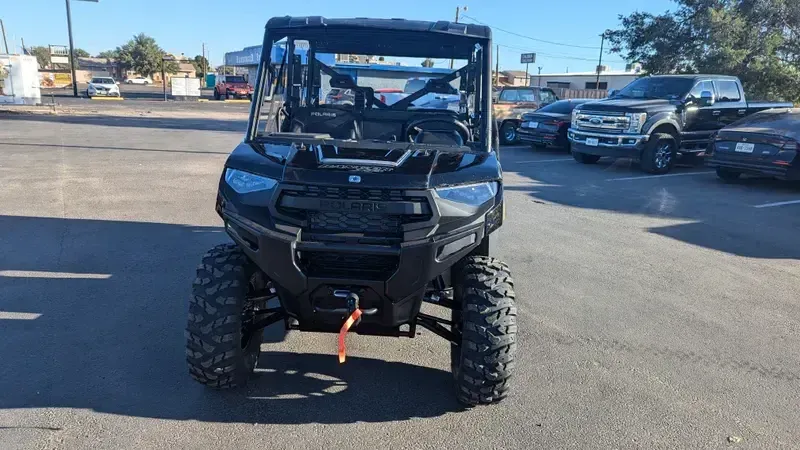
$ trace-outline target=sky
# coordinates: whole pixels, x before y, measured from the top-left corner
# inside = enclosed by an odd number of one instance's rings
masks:
[[[203,42],[213,65],[221,65],[224,53],[262,43],[265,22],[271,17],[289,15],[303,16],[399,18],[426,20],[453,20],[457,6],[466,6],[468,11],[462,12],[461,21],[487,24],[493,27],[494,44],[500,44],[500,70],[525,70],[525,65],[520,63],[520,52],[537,52],[537,62],[530,65],[530,73],[536,73],[541,65],[543,73],[595,71],[600,51],[600,35],[604,30],[619,27],[619,14],[625,15],[637,10],[660,13],[673,7],[671,0],[532,0],[525,2],[502,2],[495,0],[399,0],[345,0],[255,1],[233,0],[101,0],[97,3],[71,0],[74,45],[94,54],[121,46],[134,35],[142,32],[153,37],[168,52],[192,57],[201,54]],[[65,4],[62,0],[0,0],[0,17],[4,22],[9,46],[20,52],[22,38],[26,46],[43,45],[68,45]],[[625,63],[620,56],[605,52],[603,62],[614,70],[624,70]],[[447,62],[441,61],[436,66],[445,66]]]

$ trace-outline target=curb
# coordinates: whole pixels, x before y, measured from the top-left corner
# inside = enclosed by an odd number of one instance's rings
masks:
[[[95,100],[114,101],[121,101],[125,99],[122,97],[100,97],[94,96],[96,97],[90,97],[90,100]]]

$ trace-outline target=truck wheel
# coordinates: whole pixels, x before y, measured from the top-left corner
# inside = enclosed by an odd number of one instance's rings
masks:
[[[672,135],[664,133],[654,133],[651,137],[642,153],[641,160],[641,166],[644,171],[654,174],[663,174],[670,171],[674,165],[677,155],[677,147],[675,138]]]
[[[512,145],[516,143],[518,139],[517,125],[512,121],[505,121],[500,129],[500,143],[503,145]]]
[[[483,256],[467,257],[454,274],[454,299],[457,305],[452,311],[453,332],[461,337],[461,345],[451,344],[451,367],[454,375],[458,400],[467,405],[489,404],[501,401],[507,396],[515,360],[517,327],[514,289],[509,267],[495,258]]]
[[[597,155],[592,155],[574,151],[573,149],[572,154],[574,159],[578,162],[584,164],[596,164],[601,157]]]
[[[215,89],[214,94],[214,99],[218,101],[219,101],[221,97],[219,91]]]
[[[247,333],[244,326],[254,313],[254,302],[249,299],[250,294],[263,288],[263,276],[257,268],[235,244],[224,244],[213,248],[204,256],[201,264],[197,269],[197,277],[194,282],[192,296],[189,303],[188,324],[185,332],[187,361],[190,375],[200,383],[215,389],[231,388],[245,384],[254,369],[259,356],[263,335],[262,331]]]
[[[717,168],[716,171],[717,176],[724,181],[730,183],[735,182],[739,179],[742,174],[741,172],[728,169],[721,168]]]

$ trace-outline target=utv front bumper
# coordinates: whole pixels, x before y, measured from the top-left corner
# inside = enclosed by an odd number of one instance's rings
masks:
[[[469,212],[455,211],[431,191],[392,191],[394,197],[385,197],[386,201],[358,202],[372,206],[388,214],[357,214],[324,210],[330,192],[321,198],[298,195],[318,188],[306,186],[279,185],[269,198],[238,194],[222,185],[218,199],[217,209],[225,222],[226,231],[277,286],[282,306],[290,317],[296,320],[295,327],[302,330],[338,332],[345,315],[330,312],[347,306],[342,292],[354,292],[360,300],[360,309],[377,308],[377,314],[364,317],[355,331],[363,334],[406,335],[399,329],[402,324],[413,324],[429,282],[445,272],[464,256],[483,243],[484,238],[502,223],[501,189],[495,199]],[[351,211],[354,204],[345,200],[335,205]],[[398,226],[396,234],[389,232]]]

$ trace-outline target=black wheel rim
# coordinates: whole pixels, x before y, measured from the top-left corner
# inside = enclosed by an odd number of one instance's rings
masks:
[[[516,129],[512,126],[507,126],[504,135],[506,140],[510,142],[514,141],[516,137]]]
[[[655,153],[654,160],[655,166],[659,169],[663,169],[669,166],[672,159],[672,144],[668,143],[661,143],[657,148]]]

